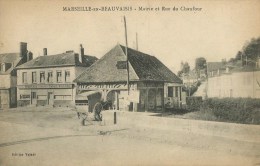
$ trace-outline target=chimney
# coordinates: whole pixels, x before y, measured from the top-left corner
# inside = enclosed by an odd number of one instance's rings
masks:
[[[80,62],[82,63],[82,61],[84,54],[84,49],[82,45],[83,44],[80,44],[80,48],[79,61]]]
[[[27,62],[27,43],[23,42],[20,42],[20,56],[23,60],[23,62]]]
[[[29,61],[33,59],[33,54],[30,50],[27,54],[27,61]]]
[[[43,48],[43,55],[46,56],[47,56],[47,48]]]

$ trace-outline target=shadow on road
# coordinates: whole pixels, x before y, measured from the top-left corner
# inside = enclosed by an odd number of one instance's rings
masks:
[[[40,141],[44,141],[54,139],[62,138],[79,137],[86,137],[95,136],[111,134],[111,133],[119,131],[127,130],[129,129],[120,129],[118,130],[102,131],[98,131],[98,133],[96,134],[91,134],[87,135],[89,134],[77,135],[70,135],[56,136],[48,137],[36,138],[32,139],[24,140],[17,141],[4,143],[0,144],[0,148],[3,147],[14,145],[26,143],[36,142]]]
[[[155,112],[157,113],[149,116],[157,116],[162,117],[172,115],[183,115],[187,113],[189,113],[191,112],[185,109],[166,109],[165,112],[160,112],[162,113]]]

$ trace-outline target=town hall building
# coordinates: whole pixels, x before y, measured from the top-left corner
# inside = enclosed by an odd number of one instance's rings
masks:
[[[182,101],[181,93],[182,89],[182,80],[171,71],[161,62],[155,57],[127,47],[129,74],[129,84],[127,82],[128,73],[127,70],[127,63],[126,48],[123,46],[118,44],[94,64],[85,71],[74,80],[77,84],[77,92],[76,101],[85,99],[88,100],[90,112],[93,108],[93,105],[98,101],[105,101],[109,103],[110,109],[136,111],[162,111],[166,105],[179,107]],[[129,85],[129,92],[128,91],[128,85]]]

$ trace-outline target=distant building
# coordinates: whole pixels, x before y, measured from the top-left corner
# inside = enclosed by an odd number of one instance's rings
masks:
[[[226,71],[224,70],[226,69],[224,64],[222,63],[224,62],[208,62],[207,65],[207,73],[208,77],[212,77],[220,75],[220,74],[224,72],[222,71]]]
[[[178,77],[161,62],[155,57],[135,50],[127,47],[127,51],[129,59],[129,74],[130,82],[129,80],[130,89],[129,96],[127,89],[127,58],[125,52],[125,47],[121,45],[117,45],[107,53],[99,60],[75,79],[77,86],[78,98],[84,98],[89,100],[89,110],[93,110],[93,105],[98,101],[103,100],[108,102],[111,108],[119,110],[142,111],[160,111],[164,109],[165,105],[169,107],[180,106],[182,99],[181,92],[182,82],[180,78]],[[79,103],[81,102],[76,99]]]
[[[16,107],[17,99],[17,87],[16,89],[17,81],[17,74],[15,68],[16,67],[32,59],[33,57],[32,53],[27,50],[27,43],[20,42],[20,53],[10,53],[0,54],[0,82],[0,109],[4,109],[14,107]]]
[[[214,69],[210,66],[208,66],[210,70],[209,69],[209,74],[207,90],[207,96],[210,97],[216,97],[220,98],[231,97],[235,97],[235,98],[239,97],[248,98],[246,97],[255,98],[260,98],[260,68],[258,67],[248,67],[250,66],[239,67],[227,65],[224,66],[219,64],[219,66],[214,68]]]
[[[17,68],[17,86],[18,106],[37,105],[64,106],[73,106],[75,102],[75,96],[76,92],[74,83],[72,81],[80,74],[94,63],[98,59],[92,56],[84,55],[84,48],[81,47],[80,54],[74,53],[74,51],[68,51],[65,53],[54,55],[47,55],[47,48],[44,49],[44,55],[30,61],[18,67]]]
[[[191,85],[195,83],[199,80],[196,70],[195,69],[190,71],[188,72],[190,73],[182,73],[181,78],[183,82],[183,84],[187,85]]]

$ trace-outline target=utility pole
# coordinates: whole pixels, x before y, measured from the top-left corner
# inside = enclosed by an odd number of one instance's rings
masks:
[[[138,34],[136,32],[136,49],[138,52]]]
[[[124,19],[125,33],[125,41],[126,43],[125,52],[127,60],[126,59],[127,69],[127,84],[128,96],[129,94],[129,89],[130,91],[129,84],[129,63],[128,65],[129,62],[127,49],[128,45],[127,38],[127,32],[126,19],[124,15]]]

